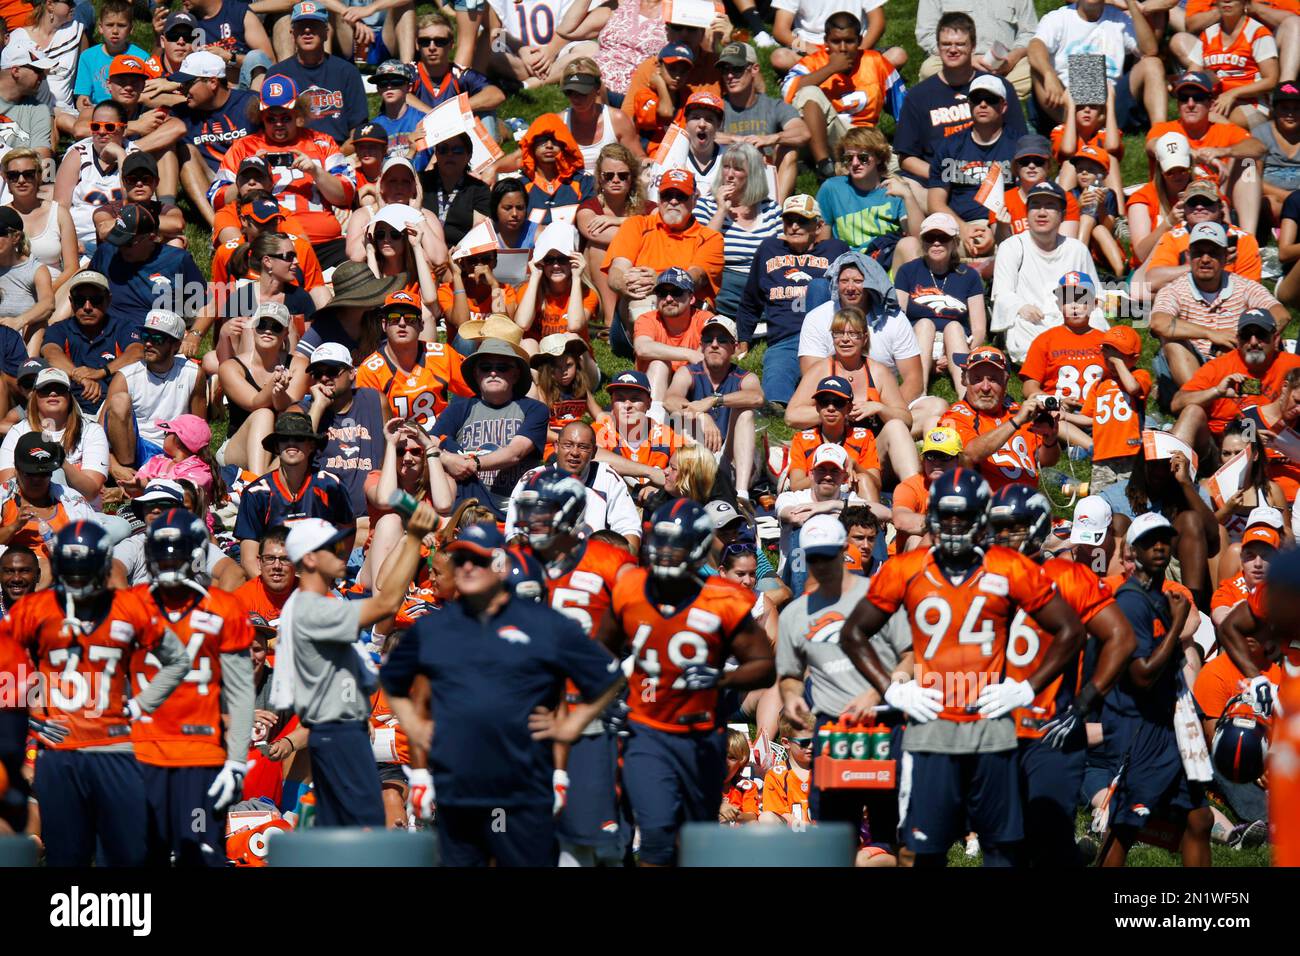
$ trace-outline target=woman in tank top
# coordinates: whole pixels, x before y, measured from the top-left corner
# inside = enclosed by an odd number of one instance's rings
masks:
[[[229,347],[229,343],[237,343],[237,350],[219,364],[218,375],[229,413],[228,433],[230,437],[221,454],[225,464],[238,466],[260,475],[269,470],[271,456],[263,447],[263,440],[274,429],[273,395],[289,385],[289,308],[277,309],[274,304],[262,304],[251,318],[233,318],[223,326],[221,343]]]
[[[19,148],[6,153],[0,163],[12,200],[10,205],[22,217],[32,259],[46,266],[56,291],[77,272],[78,258],[76,232],[69,211],[51,200],[41,200],[38,195],[41,163],[38,153],[28,148]]]
[[[21,216],[14,208],[0,206],[0,323],[18,332],[31,355],[39,355],[44,329],[54,309],[53,285],[48,268],[30,255],[30,245],[26,237]]]
[[[577,57],[566,66],[563,75],[562,89],[570,105],[561,115],[564,123],[571,131],[582,153],[585,169],[590,172],[596,169],[597,161],[603,147],[611,143],[623,143],[639,160],[644,158],[639,139],[631,120],[624,111],[612,109],[601,101],[602,82],[598,63],[589,57]]]
[[[14,29],[10,36],[10,43],[31,45],[55,64],[46,74],[46,82],[54,107],[53,119],[59,133],[71,137],[77,114],[73,93],[76,70],[80,55],[89,45],[90,37],[83,25],[73,18],[74,4],[45,0],[34,7],[28,26]]]
[[[606,251],[617,230],[628,217],[649,213],[655,204],[646,202],[641,191],[640,178],[641,166],[636,157],[622,144],[614,143],[603,147],[595,165],[596,195],[579,205],[575,218],[575,224],[583,241],[589,272],[600,294],[602,314],[607,317],[615,316],[617,296],[609,287],[607,275],[600,268]]]

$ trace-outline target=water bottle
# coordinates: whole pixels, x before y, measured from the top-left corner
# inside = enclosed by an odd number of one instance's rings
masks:
[[[504,120],[503,123],[510,132],[514,140],[518,142],[522,139],[526,132],[529,124],[523,119],[519,117],[511,117]]]
[[[1086,497],[1089,492],[1089,483],[1055,469],[1049,468],[1044,468],[1041,473],[1040,478],[1042,486],[1047,491],[1058,494],[1065,498]]]
[[[44,544],[45,552],[52,555],[55,535],[54,530],[47,520],[42,518],[39,522],[39,530]]]
[[[394,491],[388,501],[389,508],[401,515],[406,521],[410,520],[419,504],[418,500],[409,494],[399,489]]]

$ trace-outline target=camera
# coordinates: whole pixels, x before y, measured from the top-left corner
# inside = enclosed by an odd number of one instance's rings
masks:
[[[1042,406],[1042,411],[1052,412],[1056,412],[1060,410],[1060,404],[1059,399],[1055,396],[1048,396],[1043,399]]]
[[[269,166],[274,167],[291,167],[295,161],[295,154],[291,152],[267,152],[263,157]]]
[[[1241,394],[1245,396],[1257,396],[1262,394],[1262,382],[1257,378],[1248,378],[1242,383]]]

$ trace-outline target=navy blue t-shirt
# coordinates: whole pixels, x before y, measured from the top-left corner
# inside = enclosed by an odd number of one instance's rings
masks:
[[[528,221],[544,226],[550,223],[553,209],[579,205],[595,196],[595,183],[591,173],[583,172],[560,185],[554,193],[549,193],[532,183],[526,184],[527,215]]]
[[[173,115],[185,123],[186,129],[181,141],[195,146],[208,167],[214,172],[219,168],[226,152],[234,142],[249,135],[248,109],[250,104],[258,99],[255,93],[231,88],[225,105],[215,110],[191,110],[183,104],[172,109]]]
[[[1004,188],[1010,189],[1013,181],[1011,177],[1011,164],[1015,151],[1016,136],[1004,128],[998,139],[990,145],[982,145],[974,141],[971,130],[944,139],[936,143],[931,161],[931,175],[927,184],[928,188],[945,187],[949,189],[948,205],[959,218],[967,222],[988,220],[990,210],[973,200],[991,165],[996,162],[1001,164]]]
[[[237,540],[260,540],[269,526],[287,524],[309,517],[323,518],[341,528],[355,525],[355,519],[346,490],[336,477],[324,471],[311,472],[303,486],[295,491],[285,486],[281,472],[277,469],[263,475],[243,490],[234,531]]]
[[[55,345],[66,355],[73,366],[97,369],[105,368],[116,359],[131,345],[139,341],[140,323],[123,324],[107,321],[94,337],[89,337],[75,317],[49,325],[44,338],[44,346]],[[95,402],[88,401],[80,384],[73,383],[73,392],[84,412],[93,412],[98,409],[107,393],[107,382],[101,382],[101,399]]]
[[[26,349],[21,335],[16,331],[6,326],[0,326],[0,370],[3,374],[16,377],[20,366],[28,360]],[[45,342],[49,342],[47,330]],[[56,323],[52,328],[63,323]]]
[[[478,398],[456,397],[437,419],[432,434],[444,439],[443,447],[455,453],[478,452],[486,453],[506,448],[518,435],[528,438],[535,448],[518,463],[508,468],[481,472],[474,481],[457,482],[457,500],[474,497],[497,513],[498,520],[505,521],[505,510],[514,487],[525,472],[541,464],[546,441],[550,412],[545,404],[527,397],[515,400],[497,409]]]
[[[246,54],[250,48],[246,41],[244,24],[246,15],[249,11],[249,4],[238,0],[225,0],[217,11],[210,17],[202,18],[197,11],[191,12],[196,22],[197,34],[194,44],[196,51],[206,46],[216,46],[235,54]]]
[[[619,678],[619,663],[604,648],[587,637],[577,622],[554,610],[512,597],[496,615],[482,621],[456,600],[419,619],[381,669],[381,683],[387,693],[408,697],[413,678],[420,673],[429,678],[437,730],[428,758],[440,806],[510,806],[549,805],[552,798],[553,754],[551,742],[533,740],[528,729],[528,715],[538,706],[553,708],[560,701],[566,679],[572,680],[585,700],[595,700]]]
[[[100,243],[87,268],[106,276],[110,284],[109,322],[130,328],[140,326],[151,309],[166,309],[185,317],[197,314],[206,303],[208,294],[207,283],[188,251],[166,244],[160,244],[148,260],[138,263],[127,262],[119,255],[120,249],[108,243]]]
[[[295,57],[276,63],[267,75],[282,74],[289,76],[296,84],[300,94],[307,95],[309,103],[308,127],[330,136],[340,145],[350,137],[352,131],[364,124],[368,118],[368,105],[361,75],[353,63],[328,53],[319,65],[312,67],[305,66]]]
[[[1176,650],[1152,685],[1141,689],[1133,683],[1125,670],[1107,697],[1107,702],[1117,715],[1130,721],[1140,721],[1150,724],[1172,727],[1177,693],[1177,673],[1182,667],[1182,654]],[[1162,640],[1156,636],[1156,622],[1161,620],[1167,632],[1172,617],[1167,597],[1162,591],[1141,593],[1126,585],[1116,590],[1115,601],[1132,627],[1137,642],[1131,660],[1148,658]]]
[[[384,437],[383,399],[374,388],[359,388],[354,391],[353,402],[346,413],[327,411],[320,422],[319,431],[327,436],[318,462],[322,469],[336,476],[347,489],[351,509],[356,514],[365,514],[367,508],[364,485],[370,473],[382,467],[386,441]],[[310,415],[312,396],[309,392],[299,404],[305,414]]]
[[[954,88],[948,85],[937,75],[927,79],[909,90],[897,125],[893,146],[899,157],[916,157],[931,162],[937,142],[970,128],[971,108],[967,98],[970,82]],[[1007,98],[1007,108],[1004,118],[1005,127],[1013,142],[1028,131],[1019,99],[1011,83],[1002,78]],[[976,71],[970,80],[983,74]]]
[[[983,282],[977,272],[968,265],[960,264],[946,274],[936,275],[930,271],[924,258],[908,261],[898,269],[894,278],[895,289],[909,296],[906,316],[913,325],[923,319],[930,319],[939,330],[952,321],[960,322],[969,334],[970,328],[968,299],[984,292]]]

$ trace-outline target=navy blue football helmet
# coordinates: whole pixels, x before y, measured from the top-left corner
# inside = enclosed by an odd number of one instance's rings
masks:
[[[692,499],[678,498],[661,505],[653,514],[643,543],[644,559],[643,564],[648,565],[653,575],[660,578],[675,579],[694,574],[709,552],[714,532],[714,522],[706,510]]]
[[[1210,749],[1214,765],[1224,777],[1235,782],[1243,783],[1257,781],[1265,770],[1268,747],[1269,721],[1255,713],[1253,706],[1242,695],[1231,699],[1217,722]]]
[[[54,580],[68,596],[78,599],[91,598],[107,591],[112,561],[112,548],[108,532],[98,524],[88,521],[77,521],[63,527],[56,535],[51,554],[51,569]]]
[[[988,519],[994,543],[1004,545],[1031,556],[1038,553],[1051,530],[1052,518],[1051,507],[1045,496],[1036,488],[1020,484],[1012,484],[1004,487],[993,495],[988,513]],[[1016,544],[1013,535],[1023,532],[1023,538]]]
[[[145,533],[145,556],[149,572],[155,584],[170,585],[184,584],[199,587],[198,577],[205,571],[208,539],[206,526],[195,514],[183,508],[168,509],[151,523]]]
[[[940,476],[931,484],[928,511],[928,529],[941,554],[952,557],[966,557],[975,551],[983,539],[987,527],[990,492],[988,484],[976,471],[958,466]]]
[[[532,548],[544,550],[549,549],[561,535],[574,533],[583,521],[587,492],[582,482],[573,476],[554,468],[548,468],[536,472],[527,479],[515,500],[518,529],[526,534]]]
[[[516,598],[545,605],[548,593],[546,574],[538,558],[528,550],[517,546],[507,548],[508,566],[505,584]]]

